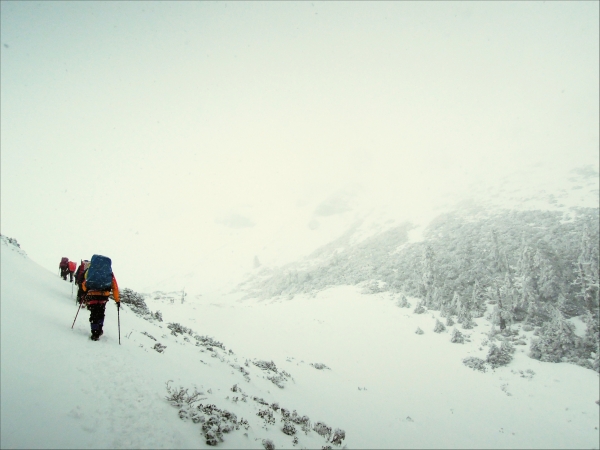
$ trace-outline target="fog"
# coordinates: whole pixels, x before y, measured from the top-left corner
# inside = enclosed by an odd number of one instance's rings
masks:
[[[265,264],[280,264],[302,256],[342,232],[349,223],[371,207],[407,217],[427,217],[433,207],[481,182],[538,165],[550,170],[599,163],[599,2],[21,2],[1,1],[1,233],[16,238],[34,261],[56,272],[61,255],[77,261],[98,252],[111,257],[119,283],[140,290],[195,268],[206,283],[251,269],[255,255]]]

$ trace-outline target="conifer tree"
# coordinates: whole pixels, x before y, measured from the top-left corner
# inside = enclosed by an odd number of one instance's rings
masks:
[[[436,323],[433,331],[437,333],[441,333],[441,332],[445,331],[446,327],[444,326],[442,322],[439,321],[439,319],[436,319]]]
[[[411,306],[406,297],[404,294],[401,294],[400,298],[397,302],[397,306],[401,307],[402,308],[410,308]]]
[[[464,313],[463,318],[462,325],[463,329],[471,329],[476,325],[472,318],[471,311],[467,309]]]
[[[457,315],[461,306],[460,296],[459,296],[458,292],[454,292],[453,298],[450,304],[449,311],[449,315]]]
[[[540,299],[546,302],[556,302],[557,298],[558,298],[559,288],[558,282],[555,271],[548,259],[544,257],[538,248],[534,258],[534,262],[536,270],[539,275],[538,282],[538,288]]]
[[[456,328],[454,328],[452,333],[451,340],[452,343],[464,343],[464,335]]]
[[[574,325],[565,320],[561,312],[557,308],[551,307],[552,319],[542,325],[537,339],[532,340],[530,357],[548,362],[553,362],[572,361],[577,358],[578,349],[581,344],[581,339],[574,333]]]
[[[526,319],[529,323],[536,324],[541,321],[537,316],[539,309],[538,304],[539,296],[537,283],[538,277],[533,259],[532,251],[527,245],[523,245],[520,258],[517,267],[516,285],[520,296],[517,305],[526,311]]]
[[[431,245],[427,245],[424,252],[422,263],[422,282],[425,300],[425,306],[429,308],[433,302],[435,279],[435,254]]]
[[[473,287],[471,301],[472,309],[474,317],[483,317],[485,310],[485,304],[483,300],[483,297],[480,286],[478,281],[476,280]]]
[[[426,312],[426,309],[425,309],[423,300],[421,300],[417,305],[414,310],[413,312],[416,314],[422,314]]]
[[[584,353],[583,357],[591,360],[592,369],[598,372],[600,371],[600,364],[599,360],[600,352],[600,322],[598,314],[593,314],[588,311],[584,319],[586,326],[586,332],[582,344]]]
[[[577,276],[574,283],[578,288],[578,296],[585,308],[593,314],[599,305],[599,280],[598,241],[592,242],[591,233],[588,226],[585,226],[583,230],[580,247],[580,251],[576,265],[576,270]]]

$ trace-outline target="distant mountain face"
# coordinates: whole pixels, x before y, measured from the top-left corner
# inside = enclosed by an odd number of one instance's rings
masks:
[[[390,261],[398,261],[398,254],[419,253],[424,245],[443,242],[445,238],[471,240],[470,245],[484,247],[489,244],[492,232],[508,233],[506,245],[515,253],[524,239],[547,239],[553,233],[558,240],[581,232],[586,225],[591,230],[597,229],[597,213],[599,204],[598,173],[593,167],[587,166],[568,171],[549,171],[540,166],[497,180],[472,185],[462,195],[456,195],[443,206],[438,205],[435,212],[424,207],[411,218],[410,211],[404,212],[390,204],[388,209],[381,205],[368,208],[366,198],[361,198],[360,192],[344,193],[329,198],[317,206],[311,220],[337,220],[337,237],[309,252],[302,259],[278,267],[267,264],[255,267],[254,272],[239,286],[253,296],[268,297],[276,295],[289,295],[321,288],[327,285],[350,284],[379,279],[398,289],[398,284],[386,270],[398,271]],[[530,228],[541,231],[528,237]],[[456,231],[462,228],[463,237]],[[406,264],[418,264],[416,260]],[[328,235],[335,236],[332,229]]]
[[[252,215],[250,210],[243,212],[247,226],[238,226],[241,222],[221,218],[216,222],[220,227],[216,235],[206,232],[191,236],[184,248],[172,249],[175,266],[167,265],[162,276],[140,289],[145,292],[157,290],[185,290],[192,295],[229,291],[240,282],[255,277],[264,281],[270,271],[280,271],[289,264],[317,266],[328,259],[333,251],[337,253],[366,240],[390,232],[397,240],[404,231],[408,243],[422,241],[428,225],[438,218],[451,213],[474,219],[492,214],[496,211],[519,211],[534,210],[559,212],[570,214],[574,208],[598,208],[598,173],[595,167],[587,166],[572,170],[539,166],[516,172],[509,176],[482,177],[476,182],[463,179],[428,180],[418,185],[400,181],[385,188],[354,184],[311,200],[285,205],[279,210]],[[209,241],[220,243],[209,248],[202,246]]]

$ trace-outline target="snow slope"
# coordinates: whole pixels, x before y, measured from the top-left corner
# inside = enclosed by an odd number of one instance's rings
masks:
[[[136,316],[127,305],[121,309],[121,341],[118,345],[116,307],[108,304],[104,335],[99,342],[89,341],[88,311],[81,311],[73,329],[71,325],[76,312],[70,285],[38,265],[3,237],[1,245],[1,376],[1,448],[206,448],[199,424],[178,418],[178,410],[165,401],[165,383],[201,391],[204,405],[213,404],[248,420],[248,427],[224,435],[221,448],[263,448],[263,439],[270,439],[277,448],[320,448],[328,443],[314,431],[304,434],[298,426],[298,445],[282,431],[281,412],[272,411],[276,422],[270,425],[256,415],[267,407],[251,399],[256,397],[308,416],[314,425],[318,420],[347,432],[343,444],[350,448],[598,448],[598,373],[574,365],[543,363],[526,357],[527,347],[518,347],[514,360],[506,367],[482,373],[462,365],[465,356],[486,356],[480,345],[488,329],[482,319],[475,319],[481,325],[470,331],[471,343],[451,344],[449,332],[435,334],[432,314],[414,315],[411,309],[399,309],[389,294],[363,295],[353,286],[326,290],[313,297],[297,296],[292,300],[236,302],[233,298],[191,297],[182,304],[159,298],[146,301],[151,311],[161,310],[165,322],[149,321]],[[227,350],[198,345],[187,335],[171,335],[166,323],[175,321],[224,343]],[[273,361],[284,378],[282,389],[267,380],[267,374],[251,361]],[[152,349],[157,341],[167,347],[162,354]],[[418,326],[426,332],[422,336],[413,333]],[[326,364],[327,368],[316,370],[314,363]],[[246,393],[247,401],[232,401]]]

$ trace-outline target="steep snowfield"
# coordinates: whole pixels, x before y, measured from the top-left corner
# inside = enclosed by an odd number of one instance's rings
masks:
[[[273,412],[276,424],[268,424],[255,414],[266,407],[252,400],[253,396],[278,405],[345,431],[347,448],[598,448],[599,394],[598,373],[574,365],[544,363],[528,358],[524,347],[518,347],[513,361],[506,367],[482,373],[461,364],[465,356],[486,356],[479,346],[487,329],[482,319],[475,319],[481,325],[470,331],[471,343],[451,344],[449,332],[434,334],[432,314],[414,315],[411,309],[398,308],[388,294],[363,295],[350,286],[326,290],[313,297],[299,296],[289,301],[237,301],[233,298],[190,297],[183,303],[159,299],[146,301],[151,311],[161,310],[165,322],[151,322],[138,317],[125,305],[121,310],[121,345],[118,344],[116,305],[108,304],[104,335],[99,342],[89,341],[88,311],[81,311],[73,329],[71,325],[76,312],[70,285],[36,264],[3,238],[1,246],[1,347],[1,448],[205,448],[200,425],[178,417],[178,410],[165,401],[165,383],[201,391],[204,405],[213,404],[247,420],[249,426],[224,435],[221,448],[263,448],[263,439],[270,439],[277,448],[293,448],[292,437],[282,433],[281,413]],[[194,339],[171,335],[166,323],[175,321],[224,343],[227,350],[194,345]],[[289,373],[282,390],[266,379],[267,373],[250,362],[255,360],[274,361],[280,373]],[[297,426],[298,448],[320,448],[328,443],[314,431],[306,435]],[[230,389],[237,384],[248,400],[235,402],[232,397],[243,395]],[[152,350],[157,341],[167,347],[162,354]],[[248,373],[248,382],[236,367],[242,366]],[[314,363],[325,364],[328,368],[316,370]],[[419,327],[426,332],[421,336],[413,332]]]

